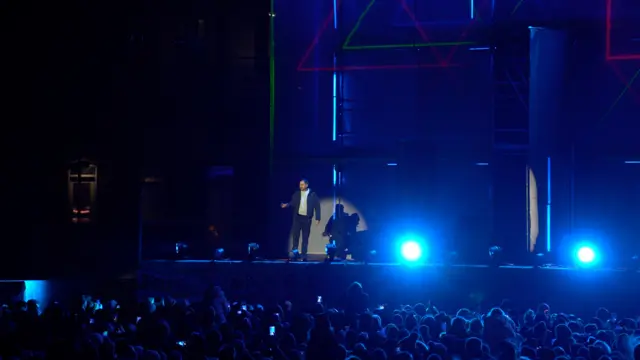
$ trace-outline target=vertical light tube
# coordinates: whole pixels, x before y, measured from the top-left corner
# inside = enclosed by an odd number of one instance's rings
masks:
[[[475,18],[475,7],[474,0],[470,0],[470,18],[473,19]]]
[[[338,54],[334,53],[333,61],[333,65],[332,90],[332,141],[336,142],[337,136],[337,105],[338,88],[337,73],[335,69],[337,68],[337,55]],[[335,208],[337,201],[337,189],[339,185],[338,176],[338,171],[335,163],[333,166],[333,207],[332,212],[335,219]],[[333,10],[334,30],[337,31],[338,25],[338,11],[337,0],[333,0]]]
[[[546,225],[546,232],[547,252],[551,252],[551,203],[552,199],[551,190],[551,157],[547,157],[547,205],[546,218],[547,216]]]
[[[333,93],[332,104],[333,108],[332,117],[332,140],[336,142],[337,136],[337,72],[333,71]],[[336,57],[334,54],[334,60],[333,64],[335,70],[336,66]]]
[[[333,62],[333,70],[334,68],[333,76],[333,84],[332,90],[333,94],[332,103],[333,109],[332,116],[332,140],[336,142],[337,136],[337,98],[338,88],[337,73],[335,70],[337,67],[337,55],[338,54],[334,53]],[[333,10],[334,30],[338,30],[338,11],[337,0],[333,0]]]

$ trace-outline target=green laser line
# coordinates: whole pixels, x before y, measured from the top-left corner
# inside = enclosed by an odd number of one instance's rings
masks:
[[[360,46],[356,45],[343,47],[344,50],[358,50],[381,49],[396,49],[404,48],[435,47],[454,46],[467,45],[471,45],[476,43],[474,42],[431,42],[429,43],[407,44],[399,44],[377,45],[364,45]]]
[[[472,45],[476,42],[435,42],[412,44],[396,44],[374,45],[350,45],[352,39],[355,34],[361,25],[362,22],[376,1],[377,0],[371,0],[370,2],[357,20],[355,25],[346,38],[342,46],[343,50],[362,50],[385,49],[396,49],[418,47],[440,47],[449,46]]]
[[[351,40],[355,33],[359,28],[364,18],[367,14],[374,4],[376,0],[371,0],[371,1],[367,6],[364,11],[359,17],[354,27],[348,35],[342,47],[344,49],[348,47]]]
[[[640,69],[638,69],[638,70],[631,79],[625,86],[624,88],[619,95],[605,114],[601,119],[601,121],[608,117],[612,111],[616,106],[622,98],[630,89],[633,84],[640,74]]]
[[[269,100],[270,104],[269,117],[269,172],[271,176],[273,172],[273,165],[275,138],[275,33],[274,29],[275,21],[274,23],[275,13],[275,0],[270,0],[270,7],[269,50],[269,64],[270,86],[270,96]]]

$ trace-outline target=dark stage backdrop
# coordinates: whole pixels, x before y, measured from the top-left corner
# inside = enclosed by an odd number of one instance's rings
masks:
[[[274,185],[274,206],[280,198],[286,199],[294,189],[300,176],[309,177],[314,188],[333,200],[333,165],[337,167],[341,184],[336,194],[338,200],[348,203],[347,212],[357,212],[362,220],[358,231],[367,231],[371,239],[393,239],[411,233],[424,237],[437,255],[451,250],[471,253],[480,248],[484,251],[491,242],[492,219],[490,162],[492,139],[492,86],[489,54],[482,36],[486,28],[481,18],[471,19],[469,2],[460,1],[447,7],[437,6],[442,12],[433,13],[411,1],[384,0],[346,2],[334,22],[332,1],[315,1],[306,2],[277,1],[276,52],[276,115]],[[287,235],[290,215],[274,216],[273,233]],[[310,250],[323,251],[324,241],[312,233]],[[335,77],[337,142],[332,141],[334,122],[334,79]],[[486,18],[487,4],[479,4],[475,15]],[[416,26],[412,16],[418,16]]]
[[[331,194],[332,164],[338,164],[344,180],[338,196],[349,200],[366,221],[368,231],[379,235],[417,226],[442,249],[482,247],[499,236],[500,214],[518,212],[499,205],[489,180],[492,176],[507,180],[511,187],[524,183],[519,166],[516,172],[490,156],[492,123],[490,58],[482,49],[488,45],[490,37],[487,24],[491,11],[489,1],[437,3],[395,0],[336,2],[339,12],[334,17],[332,1],[316,0],[303,3],[281,0],[276,2],[276,154],[281,163],[274,171],[275,189],[286,183],[294,186],[298,176],[317,172],[323,187]],[[553,124],[535,125],[551,131],[553,139],[546,138],[540,161],[552,158],[553,207],[552,248],[560,252],[570,246],[571,235],[594,234],[612,250],[611,257],[635,246],[629,234],[633,232],[638,176],[632,162],[640,160],[637,119],[640,108],[638,28],[638,5],[626,0],[519,1],[495,1],[495,20],[502,30],[518,32],[531,25],[567,30],[565,79],[554,79],[561,88],[553,87],[562,102],[552,115],[560,120]],[[345,133],[339,144],[349,149],[348,156],[338,157],[332,138],[333,122],[334,76],[336,84],[337,114],[337,129]],[[538,169],[541,207],[546,208],[546,169]],[[287,234],[288,219],[282,220],[272,231]],[[597,208],[612,210],[607,214]]]
[[[640,51],[637,55],[638,59],[618,60],[606,60],[603,50],[606,40],[602,34],[592,33],[580,33],[575,35],[568,67],[566,92],[567,104],[566,120],[575,130],[560,140],[560,145],[566,146],[570,139],[574,139],[575,143],[585,152],[589,147],[596,148],[601,152],[611,155],[617,154],[623,156],[637,156],[640,152],[637,141],[640,130],[638,123],[638,113],[640,109],[640,83],[638,78],[640,74]],[[594,46],[594,39],[598,40]]]
[[[640,166],[636,164],[625,164],[622,158],[608,157],[596,154],[578,154],[576,158],[574,207],[572,212],[574,233],[583,234],[586,241],[593,241],[594,245],[600,248],[609,263],[628,260],[640,250],[640,243],[637,238],[638,228],[637,220],[640,215]]]
[[[568,235],[574,233],[576,238],[586,238],[602,248],[610,262],[622,260],[638,253],[640,246],[636,238],[637,228],[636,220],[640,211],[638,188],[640,181],[640,167],[636,163],[640,158],[640,148],[637,140],[640,135],[639,117],[640,111],[640,84],[637,80],[640,70],[640,59],[607,59],[605,51],[607,41],[602,28],[596,28],[592,32],[584,31],[573,34],[565,91],[566,105],[562,116],[564,124],[559,135],[555,151],[558,161],[574,171],[568,172],[559,168],[554,171],[554,181],[558,184],[556,192],[562,197],[556,212],[561,211],[553,233],[553,240],[558,250],[569,247]],[[617,45],[633,33],[612,34],[612,39]],[[637,54],[632,47],[617,46],[615,51]],[[627,10],[632,13],[632,7],[628,3]]]

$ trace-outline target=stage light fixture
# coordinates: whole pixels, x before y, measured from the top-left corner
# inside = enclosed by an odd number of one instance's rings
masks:
[[[215,250],[214,256],[214,260],[225,260],[225,251],[223,248],[219,248]]]
[[[365,254],[364,261],[365,265],[368,265],[369,263],[374,261],[377,255],[377,251],[375,250],[370,250]]]
[[[408,240],[401,243],[400,248],[400,256],[403,261],[407,263],[416,263],[423,259],[424,252],[420,241],[414,240]]]
[[[332,239],[332,241],[326,244],[325,247],[325,254],[326,252],[325,262],[332,262],[335,260],[335,256],[337,251],[336,243]]]
[[[574,255],[575,261],[577,266],[582,267],[591,267],[596,265],[600,261],[598,252],[594,246],[588,245],[581,245],[576,248]]]
[[[188,247],[187,243],[181,242],[176,242],[175,245],[175,257],[178,259],[182,259],[187,257]]]
[[[248,248],[247,259],[249,261],[253,261],[257,259],[257,253],[260,247],[259,248],[259,244],[258,244],[254,242],[248,244]]]
[[[500,266],[501,260],[502,262],[502,257],[503,249],[499,246],[492,246],[489,248],[489,252],[490,262],[492,266]]]
[[[547,260],[544,253],[534,253],[536,254],[532,254],[533,258],[533,266],[536,268],[546,267],[550,265],[544,260]]]
[[[577,255],[579,261],[583,263],[590,263],[594,261],[595,259],[595,253],[592,248],[587,247],[583,247],[578,250]]]

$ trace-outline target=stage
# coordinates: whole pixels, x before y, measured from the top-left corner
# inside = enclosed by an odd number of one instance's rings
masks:
[[[640,295],[640,272],[608,269],[536,268],[529,266],[510,266],[492,267],[484,265],[418,265],[412,266],[387,263],[359,263],[287,262],[283,260],[246,262],[240,261],[157,260],[142,263],[138,276],[138,297],[171,295],[177,297],[199,299],[206,287],[212,284],[222,286],[230,299],[262,303],[266,305],[289,300],[302,307],[311,304],[321,295],[327,305],[339,305],[345,289],[353,281],[360,281],[370,296],[371,305],[426,302],[430,300],[438,307],[450,312],[461,307],[485,309],[498,304],[507,298],[522,306],[533,307],[542,302],[547,302],[557,311],[572,311],[581,316],[591,316],[598,307],[605,306],[622,316],[637,314],[635,301]]]

